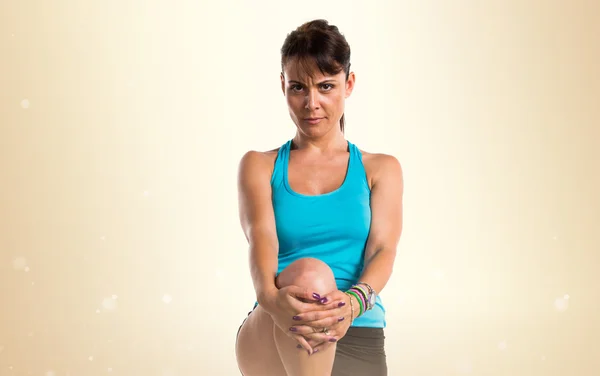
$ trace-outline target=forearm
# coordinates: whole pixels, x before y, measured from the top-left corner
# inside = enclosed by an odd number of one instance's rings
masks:
[[[276,294],[277,288],[275,282],[278,264],[277,255],[277,251],[274,246],[265,241],[256,240],[251,243],[249,249],[249,256],[250,272],[258,303],[262,305],[267,304],[272,297]]]
[[[396,255],[396,249],[387,249],[383,248],[373,253],[373,256],[369,257],[366,262],[361,275],[357,282],[364,282],[371,286],[378,294],[384,289],[392,274]]]

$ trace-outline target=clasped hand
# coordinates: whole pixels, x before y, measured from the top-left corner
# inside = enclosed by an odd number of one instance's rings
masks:
[[[343,337],[346,333],[351,323],[351,316],[350,297],[342,291],[336,290],[323,296],[304,288],[296,286],[288,286],[279,290],[277,298],[277,309],[271,314],[276,325],[287,334],[298,342],[297,348],[304,348],[310,354],[323,350]]]

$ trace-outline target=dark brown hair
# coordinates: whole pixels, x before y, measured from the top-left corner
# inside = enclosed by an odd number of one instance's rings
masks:
[[[287,62],[293,58],[297,59],[299,65],[307,74],[311,76],[310,64],[315,62],[322,74],[335,75],[344,70],[347,80],[349,76],[351,51],[350,47],[345,38],[336,26],[329,24],[325,19],[318,19],[307,22],[303,24],[287,35],[281,50],[281,63],[282,73]],[[344,113],[340,120],[340,129],[344,132],[345,116]]]

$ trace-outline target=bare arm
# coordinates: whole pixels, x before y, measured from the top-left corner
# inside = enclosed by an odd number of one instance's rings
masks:
[[[238,189],[239,215],[242,228],[249,245],[249,260],[251,277],[259,304],[268,306],[270,301],[277,295],[277,288],[275,284],[275,280],[278,264],[278,243],[271,197],[270,177],[271,173],[270,159],[264,154],[250,150],[241,159],[238,171]]]
[[[383,290],[391,276],[396,255],[396,251],[402,231],[403,203],[403,175],[401,166],[397,159],[388,155],[382,155],[378,158],[371,191],[371,202],[372,218],[370,232],[365,251],[364,268],[359,281],[368,283],[378,294]]]

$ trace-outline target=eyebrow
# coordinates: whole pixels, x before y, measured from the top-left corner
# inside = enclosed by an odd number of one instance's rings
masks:
[[[337,81],[333,79],[328,79],[317,83],[318,84],[322,84],[331,82],[334,83]],[[294,80],[288,80],[289,83],[295,83],[299,84],[304,85],[304,83]]]

